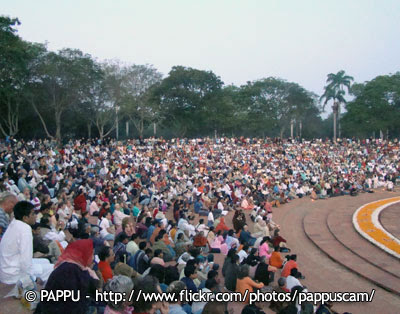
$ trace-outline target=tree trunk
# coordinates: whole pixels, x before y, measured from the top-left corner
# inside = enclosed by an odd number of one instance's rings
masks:
[[[299,124],[299,137],[301,140],[302,136],[302,121],[300,121]]]
[[[292,118],[291,123],[290,128],[291,126],[291,132],[290,130],[291,135],[290,135],[293,140],[294,130],[294,121]]]
[[[90,121],[88,124],[88,139],[91,139],[91,134],[92,124]]]
[[[39,117],[40,120],[42,124],[46,134],[50,139],[54,139],[54,135],[53,137],[48,131],[46,123],[43,118],[39,111],[38,110],[33,100],[31,100],[31,103],[34,109],[34,110]]]
[[[280,138],[283,139],[283,134],[285,130],[285,127],[282,127],[280,130]]]
[[[336,122],[337,114],[336,109],[333,113],[333,130],[334,134],[333,135],[333,140],[335,144],[336,142]]]
[[[56,127],[56,131],[55,138],[58,143],[61,143],[61,116],[62,112],[60,111],[56,111],[55,117]]]
[[[341,107],[339,102],[338,107],[337,121],[338,123],[338,137],[341,138],[341,121],[340,123],[341,119]]]
[[[128,139],[129,135],[129,121],[126,121],[126,136]]]

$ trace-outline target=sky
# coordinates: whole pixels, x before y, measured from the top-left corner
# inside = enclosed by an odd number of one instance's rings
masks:
[[[0,14],[19,18],[22,24],[19,28],[19,35],[25,40],[42,43],[47,42],[49,49],[54,51],[64,48],[76,48],[90,54],[98,60],[115,59],[134,64],[151,64],[166,76],[173,66],[180,65],[214,72],[226,85],[233,84],[239,86],[247,82],[272,76],[297,83],[321,96],[328,74],[344,70],[358,82],[368,81],[379,75],[383,75],[400,71],[400,0],[212,0],[63,0],[0,0]]]

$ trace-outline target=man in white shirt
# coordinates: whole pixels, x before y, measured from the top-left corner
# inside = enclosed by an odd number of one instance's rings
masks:
[[[114,234],[111,232],[113,231],[111,225],[110,220],[111,222],[111,213],[109,212],[107,212],[106,216],[102,218],[102,219],[99,226],[100,226],[101,229],[100,234],[103,239],[113,241],[114,239]]]
[[[297,278],[299,273],[298,272],[297,268],[292,268],[290,274],[286,279],[286,288],[290,290],[294,287],[297,286],[303,286]]]
[[[31,225],[35,224],[35,218],[34,207],[30,202],[22,201],[16,204],[14,208],[14,215],[15,219],[11,222],[0,243],[0,282],[7,284],[15,284],[20,279],[27,276],[32,276],[34,280],[39,277],[43,282],[47,280],[54,267],[47,259],[39,259],[33,258],[33,239]]]

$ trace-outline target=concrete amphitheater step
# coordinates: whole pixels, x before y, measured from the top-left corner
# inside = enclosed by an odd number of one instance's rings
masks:
[[[390,233],[395,237],[399,239],[400,239],[400,230],[399,226],[400,210],[400,204],[398,203],[385,208],[379,215],[379,220],[385,230],[386,230]]]
[[[303,225],[304,231],[309,239],[322,251],[326,254],[333,260],[348,269],[378,286],[397,295],[400,295],[400,279],[389,273],[370,263],[364,258],[357,255],[335,238],[329,229],[327,224],[328,216],[333,210],[321,209],[322,210],[312,211],[303,217]]]
[[[346,207],[338,207],[336,211],[330,212],[327,218],[327,222],[328,228],[334,237],[349,250],[369,263],[394,276],[400,279],[400,273],[399,260],[365,239],[358,234],[353,225],[352,221],[353,211]]]

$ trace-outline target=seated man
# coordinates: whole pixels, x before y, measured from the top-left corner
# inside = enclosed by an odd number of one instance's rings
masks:
[[[33,241],[32,230],[30,226],[35,224],[35,218],[34,207],[30,202],[22,201],[16,204],[14,208],[14,215],[15,219],[11,222],[6,231],[0,244],[0,282],[7,284],[15,284],[20,279],[27,276],[32,276],[34,279],[39,278],[43,281],[47,280],[54,267],[47,259],[37,259],[33,258]]]

